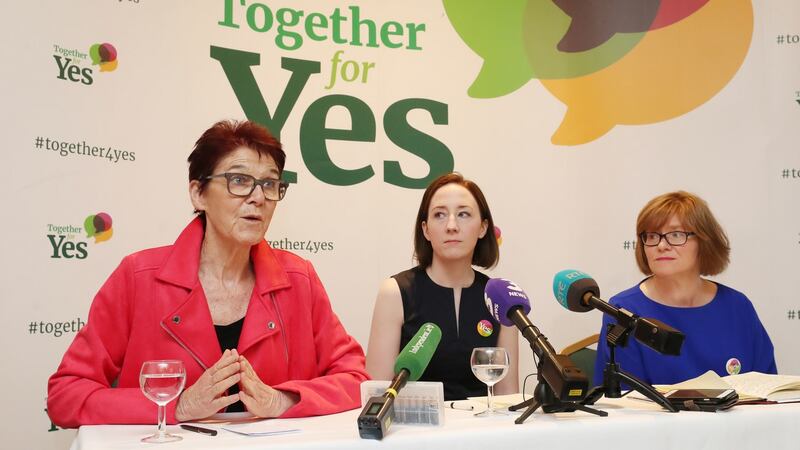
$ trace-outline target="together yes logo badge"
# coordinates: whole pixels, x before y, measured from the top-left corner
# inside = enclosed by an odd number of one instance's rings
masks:
[[[88,242],[83,239],[94,238],[94,243],[98,244],[109,240],[113,235],[113,221],[109,213],[102,212],[85,217],[83,226],[47,224],[47,237],[51,247],[50,259],[86,259],[88,255]]]

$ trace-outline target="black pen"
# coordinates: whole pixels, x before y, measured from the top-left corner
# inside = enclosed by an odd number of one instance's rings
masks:
[[[208,435],[213,436],[217,436],[217,430],[206,428],[185,424],[181,424],[180,427],[185,430]]]

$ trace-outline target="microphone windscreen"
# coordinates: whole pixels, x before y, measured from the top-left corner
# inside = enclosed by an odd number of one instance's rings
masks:
[[[600,294],[599,287],[594,279],[587,274],[577,270],[562,270],[555,275],[553,282],[553,292],[557,300],[562,306],[571,311],[578,312],[585,312],[594,309],[583,302],[584,295],[589,292],[594,296],[599,298]]]
[[[411,339],[399,354],[395,362],[394,371],[396,375],[403,369],[409,370],[409,381],[416,381],[420,378],[428,365],[441,339],[441,331],[439,327],[429,322],[422,325],[418,331]]]
[[[530,300],[523,290],[513,282],[509,280],[497,278],[493,278],[488,281],[485,288],[485,299],[486,305],[491,315],[504,326],[514,326],[513,322],[508,316],[509,311],[516,306],[520,306],[526,316],[531,310]]]

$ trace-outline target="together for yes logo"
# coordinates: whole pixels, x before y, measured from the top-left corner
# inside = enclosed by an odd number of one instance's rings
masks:
[[[463,41],[484,60],[482,68],[467,93],[473,98],[494,98],[514,92],[533,78],[539,79],[544,87],[567,106],[566,114],[551,140],[555,145],[581,145],[602,137],[618,124],[637,125],[656,123],[680,116],[703,104],[724,88],[741,66],[749,48],[753,29],[752,0],[508,0],[501,9],[488,0],[443,0],[449,20]]]
[[[57,78],[63,80],[86,85],[92,85],[94,82],[94,71],[92,67],[88,65],[87,59],[91,59],[91,66],[99,66],[101,72],[110,72],[116,70],[118,63],[118,57],[116,48],[111,43],[96,43],[89,47],[88,54],[81,50],[73,48],[63,47],[57,44],[53,45],[54,52],[53,57],[57,65],[58,71]]]
[[[51,253],[50,257],[56,259],[86,259],[88,255],[87,243],[84,238],[94,238],[94,243],[101,243],[109,240],[113,236],[112,219],[108,213],[102,212],[87,216],[83,223],[83,227],[72,225],[61,225],[47,224],[47,237],[51,246]]]

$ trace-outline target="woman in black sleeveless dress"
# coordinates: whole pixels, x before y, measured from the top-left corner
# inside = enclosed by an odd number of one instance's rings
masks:
[[[437,178],[425,191],[415,224],[415,257],[419,265],[385,280],[380,287],[374,310],[367,357],[367,370],[374,379],[393,379],[394,360],[424,322],[433,322],[441,328],[442,339],[420,381],[443,381],[445,400],[454,400],[486,395],[486,386],[473,375],[469,361],[473,348],[496,346],[507,348],[511,362],[507,376],[494,387],[497,394],[518,393],[518,336],[515,328],[503,327],[491,317],[484,301],[484,289],[489,277],[473,269],[472,265],[489,268],[497,264],[499,255],[492,217],[484,195],[476,184],[454,172]]]

